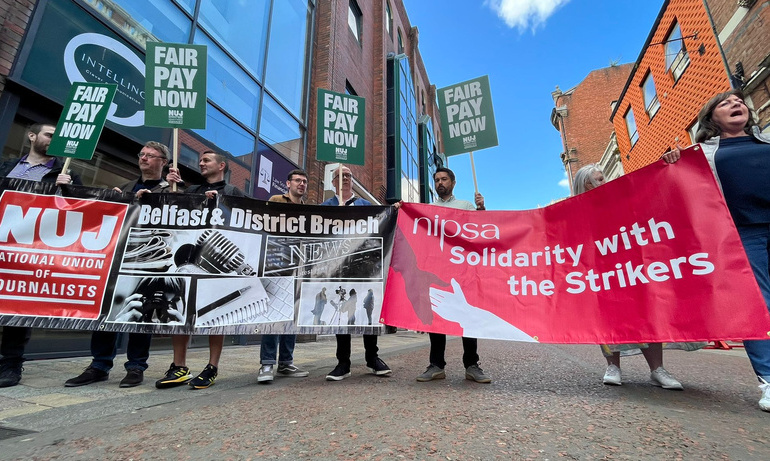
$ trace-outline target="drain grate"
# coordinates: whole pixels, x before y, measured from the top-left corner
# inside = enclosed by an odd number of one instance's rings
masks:
[[[0,426],[0,440],[5,440],[13,438],[24,435],[36,433],[35,431],[20,429],[11,428]]]

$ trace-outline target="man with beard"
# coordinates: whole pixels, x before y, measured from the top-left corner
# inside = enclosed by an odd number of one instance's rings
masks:
[[[140,177],[113,189],[119,192],[132,192],[139,196],[145,192],[166,192],[170,187],[169,183],[162,179],[163,168],[168,164],[169,151],[166,145],[153,141],[148,141],[138,154],[138,165],[141,173]],[[91,351],[93,359],[90,365],[78,376],[65,381],[65,387],[77,387],[107,380],[117,353],[118,332],[93,331],[91,341]],[[143,373],[148,367],[147,363],[152,335],[141,333],[130,333],[126,352],[128,360],[124,365],[127,373],[119,385],[122,388],[135,387],[143,382]]]
[[[56,127],[49,124],[35,124],[30,127],[27,133],[27,137],[30,143],[30,149],[29,153],[17,160],[10,160],[0,164],[0,178],[4,177],[54,183],[58,185],[73,184],[82,184],[80,178],[76,175],[71,176],[62,171],[64,162],[60,158],[48,156],[48,149]],[[31,336],[31,328],[4,326],[0,346],[0,387],[16,386],[20,382],[23,369],[24,351]]]
[[[456,199],[453,193],[456,182],[454,173],[449,168],[439,167],[434,174],[435,189],[439,197],[435,200],[434,205],[466,210],[485,210],[484,197],[476,191],[475,198],[475,205],[467,201]],[[423,382],[446,378],[444,368],[446,363],[444,357],[446,342],[446,334],[429,333],[431,346],[430,353],[430,363],[425,372],[417,377],[417,381]],[[477,339],[463,337],[463,362],[466,369],[466,379],[481,383],[490,383],[492,379],[486,376],[478,364],[479,358],[477,352]]]
[[[290,377],[307,377],[309,373],[296,367],[293,363],[293,353],[296,341],[296,335],[291,334],[287,335],[262,335],[260,350],[260,368],[257,379],[258,383],[267,384],[273,382],[276,370],[279,375]],[[307,187],[308,181],[306,172],[300,169],[294,169],[288,175],[286,183],[288,190],[285,194],[271,196],[268,201],[273,202],[299,204],[304,204],[304,197]],[[277,362],[277,370],[274,368]]]

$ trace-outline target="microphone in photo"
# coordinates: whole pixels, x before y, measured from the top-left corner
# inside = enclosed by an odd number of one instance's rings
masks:
[[[218,231],[207,229],[199,236],[195,244],[186,244],[179,247],[175,254],[174,259],[178,272],[189,273],[211,273],[215,274],[236,272],[236,274],[249,276],[256,275],[255,271],[250,265],[246,263],[244,254],[236,245]]]

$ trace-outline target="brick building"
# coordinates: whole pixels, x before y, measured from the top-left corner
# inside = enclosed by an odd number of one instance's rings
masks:
[[[759,126],[765,128],[770,124],[770,51],[770,46],[767,39],[770,34],[770,1],[748,0],[705,0],[705,4],[710,14],[713,26],[721,45],[734,86],[742,88],[750,99],[759,119]]]
[[[613,134],[613,126],[609,119],[612,109],[612,103],[616,100],[632,69],[634,64],[622,64],[592,71],[577,85],[563,93],[558,87],[552,94],[555,106],[551,114],[551,122],[555,129],[560,132],[563,148],[561,156],[570,183],[576,171],[586,164],[601,162]],[[604,160],[605,171],[611,179],[623,173],[617,160],[611,160],[618,157],[612,148]]]
[[[751,80],[751,88],[765,113],[768,94],[763,79],[766,71],[762,63],[766,61],[768,46],[766,40],[754,36],[758,31],[766,30],[763,20],[769,2],[737,2],[738,6],[734,0],[666,0],[662,7],[612,115],[624,169],[629,172],[660,159],[661,155],[678,143],[687,145],[693,142],[697,128],[697,114],[705,102],[716,93],[729,90],[735,84],[741,85],[741,78],[735,79],[729,66],[738,67],[737,63],[743,59],[745,72],[756,72],[754,80],[749,73],[743,78]]]
[[[357,181],[353,188],[360,194],[381,203],[401,199],[414,202],[432,202],[430,171],[443,161],[439,153],[440,128],[434,86],[429,81],[418,47],[418,29],[410,25],[406,10],[401,0],[360,1],[350,0],[346,2],[318,2],[317,6],[311,91],[321,88],[354,94],[366,98],[366,165],[350,166]],[[311,175],[309,199],[320,201],[332,194],[331,171],[335,166],[318,162],[314,156],[316,140],[314,127],[309,125],[307,168]],[[310,120],[314,120],[317,108],[315,98],[310,97]]]

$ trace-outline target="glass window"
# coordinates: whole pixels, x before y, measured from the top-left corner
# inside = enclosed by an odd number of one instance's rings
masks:
[[[672,76],[676,82],[689,64],[690,60],[685,46],[680,27],[678,23],[675,23],[665,42],[665,48],[666,70],[671,72]]]
[[[398,31],[398,53],[400,54],[404,53],[404,45],[402,35],[402,33],[400,29]]]
[[[261,80],[264,61],[264,57],[270,0],[250,0],[246,2],[211,0],[202,0],[199,16],[199,21],[205,30],[259,80]]]
[[[303,151],[303,141],[302,136],[298,122],[287,113],[277,102],[266,94],[262,111],[262,116],[260,124],[260,138],[266,142],[274,149],[296,164],[300,164],[300,158]]]
[[[196,0],[175,0],[177,4],[178,3],[191,15],[195,14],[194,13],[195,6]]]
[[[355,0],[349,0],[348,20],[348,24],[351,31],[354,35],[357,41],[361,42],[362,26],[362,13],[358,5]]]
[[[185,136],[180,133],[180,140],[181,150],[191,149],[199,154],[206,148],[210,148],[228,156],[230,169],[228,180],[230,184],[244,191],[249,192],[248,186],[251,175],[251,160],[255,147],[255,138],[216,108],[209,104],[207,108],[207,128],[203,130],[192,130],[192,139],[189,134]],[[198,172],[197,157],[193,157],[196,163],[186,165]]]
[[[207,97],[236,119],[250,128],[255,129],[260,90],[258,84],[239,67],[215,44],[204,34],[199,31],[195,38],[195,43],[207,46],[208,53],[207,76]]]
[[[304,95],[306,71],[306,53],[309,47],[308,32],[311,14],[307,0],[282,0],[274,3],[271,22],[269,47],[265,80],[266,88],[297,117],[302,119],[304,106]]]
[[[88,4],[110,23],[120,29],[142,48],[146,47],[146,41],[158,41],[180,43],[187,43],[189,39],[191,20],[177,7],[170,2],[148,2],[144,0],[116,0],[109,2],[87,0]]]
[[[392,32],[392,27],[393,19],[391,6],[389,1],[386,1],[386,29],[388,33],[392,40],[393,35]]]
[[[637,128],[632,108],[629,107],[629,109],[625,116],[625,120],[629,136],[629,138],[632,148],[638,140],[638,135]]]
[[[642,89],[645,107],[650,119],[656,114],[660,106],[659,100],[658,100],[655,86],[652,74],[649,72],[643,81],[642,85]]]
[[[696,139],[696,135],[699,127],[699,123],[697,120],[687,129],[690,139],[690,144],[694,144]]]

